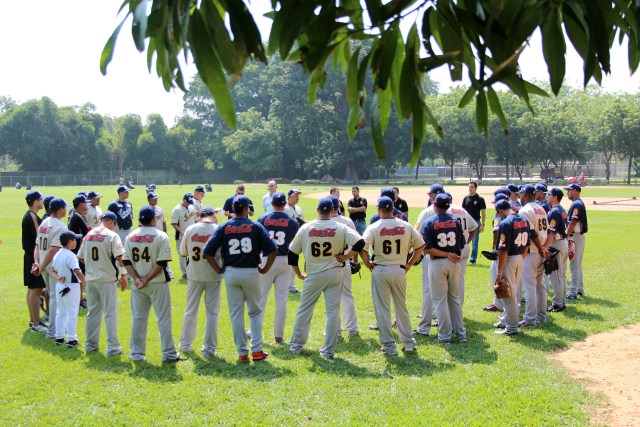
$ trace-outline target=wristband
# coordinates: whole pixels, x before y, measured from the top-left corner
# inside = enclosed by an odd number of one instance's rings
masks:
[[[126,267],[119,267],[119,271],[121,275],[125,275],[128,274]]]

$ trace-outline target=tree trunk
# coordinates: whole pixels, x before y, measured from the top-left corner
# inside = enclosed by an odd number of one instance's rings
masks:
[[[454,181],[454,164],[455,163],[451,162],[450,167],[450,175],[451,181]]]
[[[508,159],[505,164],[506,170],[506,179],[508,182],[509,178],[509,164]]]
[[[418,160],[417,164],[416,162],[416,170],[415,179],[417,182],[419,174],[419,169],[421,162],[421,160]]]
[[[355,168],[351,162],[348,162],[346,166],[345,176],[344,180],[347,181],[351,181],[357,184],[358,184],[358,177],[357,172]]]
[[[627,185],[630,185],[631,172],[633,156],[629,156],[628,168]]]

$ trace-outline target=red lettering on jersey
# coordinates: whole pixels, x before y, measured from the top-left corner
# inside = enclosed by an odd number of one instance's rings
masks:
[[[567,216],[566,212],[562,212],[561,216],[563,220],[567,220],[566,219],[568,215]]]
[[[225,234],[247,233],[252,231],[252,223],[248,224],[244,224],[237,226],[227,226],[225,229]]]
[[[203,243],[207,243],[211,235],[211,234],[204,235],[200,235],[196,233],[197,234],[192,235],[191,237],[191,241],[194,242]]]
[[[457,223],[458,222],[454,219],[455,220],[449,220],[442,222],[438,222],[438,221],[434,223],[434,228],[435,230],[445,228],[455,228]]]
[[[404,235],[405,233],[405,228],[401,226],[400,226],[395,227],[390,229],[388,228],[382,228],[380,231],[380,235],[383,236],[389,236]]]
[[[156,235],[154,234],[146,234],[144,235],[133,235],[130,237],[130,241],[134,243],[152,243],[154,240]]]
[[[451,208],[449,213],[452,214],[459,214],[463,215],[467,212],[463,209]]]
[[[514,229],[518,229],[525,228],[528,226],[527,221],[524,219],[520,221],[516,221],[512,224],[514,224]]]
[[[543,208],[539,207],[535,207],[537,208],[534,208],[534,213],[540,215],[545,215],[546,217],[546,213]]]
[[[52,227],[47,227],[41,226],[38,228],[38,232],[44,234],[48,234],[52,229]]]
[[[288,227],[289,223],[289,219],[281,218],[277,219],[269,218],[265,218],[264,221],[264,226]]]
[[[86,240],[96,242],[104,242],[106,235],[102,234],[96,234],[98,233],[94,234],[89,234],[86,236]]]
[[[336,233],[336,229],[334,228],[329,228],[317,230],[313,228],[309,230],[308,235],[310,237],[334,237]]]
[[[394,213],[394,217],[398,219],[403,220],[403,214],[401,213],[397,214],[399,213],[395,214]]]

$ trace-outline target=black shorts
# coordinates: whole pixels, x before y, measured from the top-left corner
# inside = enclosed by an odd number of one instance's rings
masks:
[[[33,254],[25,253],[24,256],[23,268],[24,282],[24,286],[26,286],[30,289],[42,289],[47,287],[42,276],[36,276],[31,273],[31,268],[34,261]]]

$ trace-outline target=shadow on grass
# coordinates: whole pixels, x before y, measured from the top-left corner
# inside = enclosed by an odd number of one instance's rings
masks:
[[[432,339],[429,343],[434,346],[443,346],[443,349],[449,353],[457,363],[470,364],[470,363],[491,364],[497,361],[497,353],[486,340],[485,335],[482,333],[488,329],[493,330],[492,325],[484,322],[477,322],[472,320],[466,319],[464,323],[467,333],[467,343],[458,343],[453,337],[452,343],[446,344],[435,344]],[[437,335],[437,331],[434,331],[434,340]]]
[[[224,378],[245,379],[255,381],[271,381],[276,380],[282,377],[295,375],[293,371],[287,368],[282,368],[273,366],[268,359],[257,362],[231,362],[219,357],[204,358],[194,352],[188,356],[194,367],[194,373],[203,376],[215,376]],[[273,356],[272,352],[269,357]]]
[[[176,383],[182,381],[183,379],[176,367],[176,363],[163,363],[160,365],[154,365],[145,360],[140,361],[132,361],[133,370],[130,373],[130,377],[135,378],[143,378],[150,382],[157,383]]]
[[[588,295],[585,297],[581,297],[575,302],[569,302],[569,306],[568,304],[567,307],[571,306],[588,305],[597,305],[605,307],[611,307],[609,308],[619,307],[620,303],[606,299],[594,297]]]
[[[132,364],[127,355],[123,354],[107,357],[98,350],[85,355],[87,360],[86,365],[87,368],[104,372],[117,373],[124,373],[132,370]]]
[[[54,344],[54,339],[46,339],[44,333],[35,333],[27,329],[23,334],[21,342],[24,345],[40,350],[45,351],[66,361],[74,361],[82,358],[84,354],[78,347],[70,349],[63,345],[58,346]]]
[[[361,378],[372,377],[376,378],[380,377],[380,373],[370,371],[369,369],[355,365],[347,360],[340,357],[339,353],[335,355],[333,359],[328,359],[321,356],[317,351],[311,352],[304,349],[301,355],[291,355],[294,357],[308,357],[313,363],[309,370],[312,373],[320,373],[339,376],[354,377]]]

